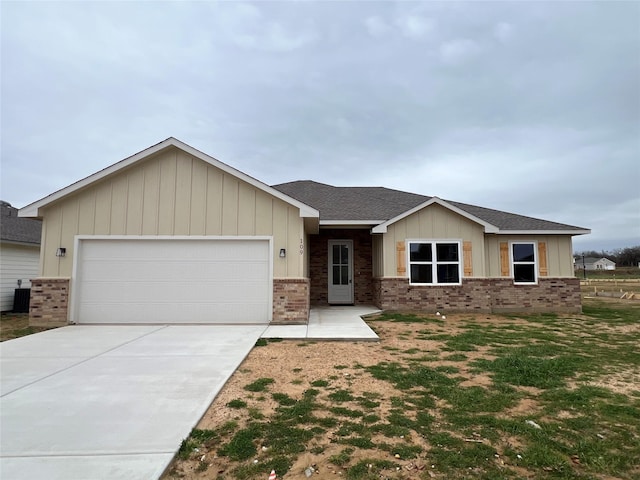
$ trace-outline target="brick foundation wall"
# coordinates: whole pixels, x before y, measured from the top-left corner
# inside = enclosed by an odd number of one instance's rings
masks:
[[[538,285],[514,285],[510,279],[494,279],[495,285],[492,297],[493,305],[493,312],[504,313],[528,311],[539,312],[578,313],[582,312],[581,301],[580,280],[576,278],[546,278],[538,280]]]
[[[273,313],[272,324],[304,324],[308,323],[309,313],[309,279],[273,279]]]
[[[68,321],[69,285],[71,281],[67,278],[38,278],[31,280],[30,313],[29,311],[29,326],[35,326],[54,327],[67,325]]]
[[[388,310],[466,312],[493,313],[509,313],[524,312],[533,313],[554,312],[581,313],[581,299],[579,278],[551,278],[539,279],[538,285],[514,285],[512,279],[463,279],[462,285],[450,286],[410,286],[407,278],[375,278],[373,282],[374,303],[379,309]]]
[[[372,238],[368,229],[322,229],[319,234],[310,237],[310,262],[309,266],[310,276],[310,301],[312,305],[328,305],[328,241],[333,239],[340,240],[352,240],[354,247],[354,304],[359,305],[371,305],[373,301]]]

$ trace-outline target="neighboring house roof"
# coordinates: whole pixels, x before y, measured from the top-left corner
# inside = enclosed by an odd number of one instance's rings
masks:
[[[7,201],[0,201],[0,241],[7,242],[25,244],[30,244],[36,246],[40,245],[41,237],[42,222],[38,220],[18,217],[18,209],[13,207]]]
[[[74,183],[43,198],[21,209],[19,213],[21,217],[41,217],[41,209],[46,206],[66,196],[85,188],[89,185],[104,178],[129,167],[134,164],[160,152],[168,148],[174,147],[219,169],[295,207],[300,209],[300,217],[316,219],[319,217],[319,212],[313,208],[281,192],[238,170],[172,137],[171,137],[163,141]]]
[[[593,264],[595,263],[604,261],[604,263],[608,263],[615,264],[613,261],[604,257],[597,258],[595,257],[585,257],[584,259],[584,263],[587,264]],[[582,257],[576,257],[575,261],[577,262],[575,263],[581,263],[582,261]]]
[[[379,233],[386,231],[386,226],[432,203],[437,203],[483,225],[488,233],[527,233],[538,232],[542,233],[581,234],[591,233],[588,229],[458,202],[380,187],[337,187],[312,181],[306,180],[286,183],[272,186],[274,188],[315,208],[320,211],[320,224],[359,223],[363,224],[380,225]]]

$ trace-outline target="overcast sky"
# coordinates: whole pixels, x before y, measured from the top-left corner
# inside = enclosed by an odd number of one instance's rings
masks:
[[[286,2],[1,2],[1,155],[1,198],[19,208],[152,145],[173,136],[270,185],[304,178],[340,186],[384,186],[590,228],[593,234],[574,238],[574,249],[610,249],[640,244],[640,2],[632,2]]]

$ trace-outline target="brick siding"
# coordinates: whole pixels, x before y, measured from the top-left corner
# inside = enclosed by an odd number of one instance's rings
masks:
[[[272,324],[307,324],[309,316],[309,279],[284,279],[273,279],[273,313]]]
[[[31,280],[30,308],[29,317],[29,326],[36,326],[53,327],[66,325],[68,321],[69,285],[70,282],[68,278],[38,278]]]
[[[380,309],[391,310],[425,311],[499,313],[513,313],[522,312],[535,313],[550,312],[581,313],[580,283],[578,278],[540,278],[537,285],[515,285],[511,279],[494,278],[490,279],[464,279],[461,286],[410,286],[408,278],[375,278],[373,282],[374,304]]]
[[[368,230],[350,229],[322,229],[319,234],[310,237],[310,262],[309,266],[310,278],[310,300],[312,305],[328,305],[328,240],[353,240],[354,250],[354,305],[373,305],[372,238]]]

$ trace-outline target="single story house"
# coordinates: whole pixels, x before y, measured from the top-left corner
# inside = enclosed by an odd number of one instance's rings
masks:
[[[42,222],[38,220],[18,217],[18,208],[12,207],[10,203],[0,200],[0,311],[13,311],[15,290],[19,288],[26,289],[31,288],[30,279],[38,276],[39,271],[40,246]]]
[[[616,266],[616,263],[604,257],[600,258],[589,257],[585,257],[583,262],[583,257],[575,257],[574,268],[577,270],[615,270]]]
[[[581,311],[579,280],[573,275],[572,236],[591,232],[587,229],[446,200],[378,187],[338,187],[307,181],[269,186],[172,137],[20,209],[20,216],[43,219],[41,270],[32,287],[31,323],[35,325],[77,323],[307,323],[311,305],[373,304],[382,309],[435,311],[504,312]]]

